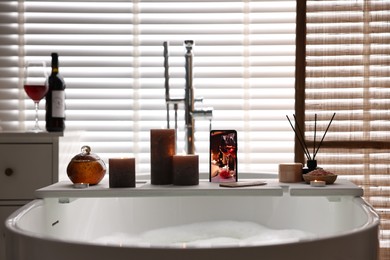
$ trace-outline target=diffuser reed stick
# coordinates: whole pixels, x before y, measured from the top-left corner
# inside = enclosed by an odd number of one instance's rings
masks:
[[[325,137],[332,122],[336,114],[337,113],[334,113],[329,123],[323,136],[316,151],[313,155],[313,161],[318,152],[319,148],[320,148]]]
[[[316,139],[316,134],[317,118],[317,114],[315,114],[315,118],[314,131],[314,135],[313,150],[313,161],[315,157],[315,153]]]
[[[287,114],[286,116],[287,118],[300,144],[302,149],[306,156],[309,161],[310,159],[310,155],[307,151],[307,147],[303,137],[299,135],[293,126],[289,117],[288,116]],[[306,146],[306,150],[305,148]],[[294,117],[295,119],[295,116]]]
[[[307,160],[315,160],[315,158],[323,142],[323,141],[336,114],[337,113],[334,113],[326,129],[318,146],[317,148],[316,145],[316,141],[317,121],[317,114],[315,114],[314,131],[313,153],[313,157],[311,157],[309,150],[305,141],[305,139],[303,133],[300,128],[298,123],[296,129],[292,124],[290,119],[287,114],[286,116],[298,140],[303,151],[306,156]],[[297,121],[295,115],[293,115],[293,116],[296,122]]]
[[[310,161],[311,159],[311,158],[309,150],[305,141],[304,134],[303,130],[302,132],[299,126],[299,124],[296,124],[296,128],[297,128],[300,135],[303,141],[304,145],[305,148],[309,158]],[[297,121],[296,118],[295,114],[293,114],[294,120]]]

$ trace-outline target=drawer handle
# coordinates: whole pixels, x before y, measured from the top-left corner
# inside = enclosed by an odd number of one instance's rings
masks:
[[[5,174],[6,176],[10,176],[13,175],[14,171],[10,168],[6,168],[5,170]]]

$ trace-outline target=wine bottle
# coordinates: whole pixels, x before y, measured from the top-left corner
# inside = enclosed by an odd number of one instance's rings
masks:
[[[58,53],[52,53],[51,56],[52,59],[51,64],[51,73],[48,79],[48,83],[49,89],[46,95],[46,130],[49,132],[60,132],[64,131],[65,127],[65,83],[62,77],[59,72]]]

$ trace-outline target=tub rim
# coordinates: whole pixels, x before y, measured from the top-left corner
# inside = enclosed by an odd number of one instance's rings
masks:
[[[161,250],[161,249],[168,250],[184,250],[188,249],[197,250],[201,250],[231,248],[242,248],[265,247],[269,247],[283,245],[289,245],[301,243],[319,242],[323,240],[346,237],[351,235],[360,233],[373,228],[379,229],[380,218],[377,212],[362,197],[353,197],[353,203],[361,207],[368,219],[361,225],[357,227],[336,233],[323,235],[312,238],[303,239],[296,241],[262,245],[229,246],[201,247],[190,247],[186,248],[165,246],[133,246],[129,245],[123,246],[111,245],[107,245],[78,240],[71,240],[61,239],[60,237],[48,236],[20,228],[17,224],[18,220],[25,216],[30,211],[35,208],[44,206],[44,199],[35,199],[14,212],[6,219],[5,223],[6,231],[31,239],[37,239],[41,241],[48,241],[56,243],[63,243],[77,245],[84,245],[99,247],[136,249]]]

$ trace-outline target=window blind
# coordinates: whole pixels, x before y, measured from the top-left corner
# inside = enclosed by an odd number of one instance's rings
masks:
[[[25,96],[20,96],[20,92],[18,88],[19,76],[19,68],[20,62],[19,57],[20,53],[19,46],[19,21],[17,1],[8,1],[10,2],[1,1],[0,4],[0,130],[13,129],[18,128],[19,122],[24,120],[23,115],[24,105],[22,101]]]
[[[163,42],[170,41],[170,70],[171,96],[184,95],[185,73],[183,40],[194,40],[194,80],[195,96],[204,97],[204,107],[214,107],[214,116],[212,122],[213,129],[237,129],[239,142],[239,172],[277,172],[277,163],[293,161],[293,134],[285,120],[285,114],[293,114],[294,102],[295,22],[295,1],[289,0],[273,1],[186,1],[141,0],[133,1],[1,1],[1,38],[1,90],[0,104],[2,125],[5,130],[28,129],[33,123],[33,102],[26,97],[20,84],[19,71],[23,63],[30,60],[45,60],[50,66],[50,52],[59,52],[60,72],[66,80],[66,132],[84,130],[83,141],[106,161],[111,157],[135,156],[137,161],[137,173],[148,173],[150,168],[149,141],[149,129],[166,127],[166,119],[164,89]],[[197,120],[195,124],[195,150],[200,156],[200,172],[208,172],[208,140],[209,121]],[[178,153],[184,148],[184,114],[182,106],[179,110]],[[44,124],[44,101],[40,101],[40,123]]]
[[[315,113],[318,117],[317,126],[317,138],[322,136],[334,111],[336,115],[318,155],[318,164],[350,179],[364,188],[365,198],[381,214],[381,230],[380,235],[381,259],[389,259],[390,255],[390,167],[390,98],[390,48],[389,44],[390,36],[390,26],[389,22],[390,8],[390,2],[380,0],[330,1],[307,1],[306,70],[306,96],[305,105],[306,137],[313,145],[315,120]]]

